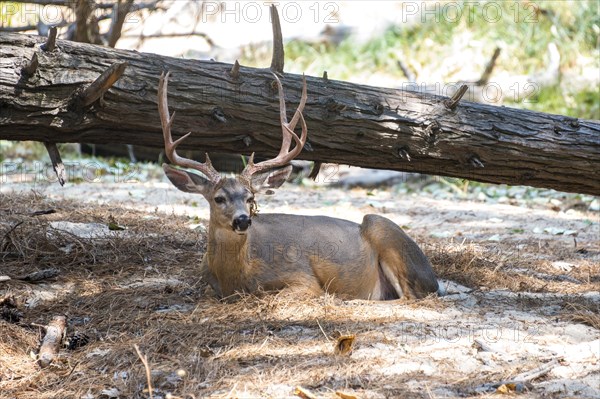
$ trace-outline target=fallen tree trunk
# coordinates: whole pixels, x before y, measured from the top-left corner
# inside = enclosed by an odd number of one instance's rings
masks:
[[[188,60],[58,40],[53,51],[39,49],[45,38],[3,32],[0,36],[0,139],[52,142],[118,143],[162,147],[163,142],[156,102],[158,78],[162,71],[170,69],[169,100],[171,110],[177,110],[177,118],[173,127],[174,133],[194,132],[180,147],[195,150],[249,154],[253,152],[265,156],[275,155],[281,146],[276,91],[269,70],[242,67],[232,74],[232,65],[217,62]],[[309,129],[308,144],[298,158],[318,161],[456,177],[486,182],[525,185],[598,195],[600,191],[600,122],[467,102],[454,103],[445,98],[424,93],[378,88],[308,76],[308,101],[304,113]],[[300,99],[301,76],[286,73],[282,80],[290,109]],[[103,73],[104,78],[89,85]]]

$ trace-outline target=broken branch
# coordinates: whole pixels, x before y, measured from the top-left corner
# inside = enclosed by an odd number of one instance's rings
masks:
[[[501,48],[496,48],[491,58],[486,65],[485,69],[482,75],[479,80],[475,83],[475,85],[480,86],[486,85],[488,83],[496,63],[497,59],[499,56],[501,52]]]
[[[236,60],[231,70],[230,71],[230,76],[235,79],[236,79],[239,77],[240,65],[238,61],[239,60]]]
[[[458,91],[453,95],[451,99],[447,100],[444,101],[444,104],[447,109],[452,111],[455,110],[458,105],[459,102],[464,95],[467,91],[468,90],[468,86],[466,85],[462,85]]]
[[[51,364],[53,360],[57,357],[66,331],[66,316],[54,316],[46,328],[46,335],[45,335],[39,352],[38,363],[40,367],[44,368]]]
[[[112,15],[112,21],[109,33],[108,34],[108,47],[114,47],[121,36],[123,25],[128,13],[129,13],[133,4],[133,0],[127,0],[123,3],[119,1],[114,7]]]
[[[119,62],[113,64],[107,69],[78,96],[81,106],[86,107],[90,105],[96,101],[109,90],[112,86],[123,74],[127,66],[127,62]]]
[[[30,61],[22,68],[21,73],[22,76],[29,77],[33,75],[37,69],[37,68],[39,64],[37,53],[34,53]]]
[[[270,68],[272,71],[283,75],[284,63],[284,51],[282,33],[280,21],[277,9],[275,5],[271,5],[270,11],[272,23],[273,39],[273,49],[272,60]]]
[[[50,52],[54,50],[56,45],[57,30],[57,26],[52,26],[49,31],[48,39],[47,40],[41,47],[42,51]]]
[[[66,180],[65,169],[64,165],[60,156],[56,143],[44,142],[44,144],[49,155],[54,170],[57,176],[59,182],[61,186],[64,186]]]

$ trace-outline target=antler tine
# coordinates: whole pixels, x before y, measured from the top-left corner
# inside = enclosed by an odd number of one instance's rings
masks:
[[[307,91],[306,82],[304,74],[303,75],[303,86],[301,100],[292,119],[289,123],[290,129],[293,131],[295,128],[299,118],[301,116],[305,106],[307,99]]]
[[[245,169],[242,173],[243,176],[249,179],[252,175],[260,171],[288,164],[292,160],[301,152],[306,142],[307,136],[307,126],[302,113],[307,100],[307,87],[305,78],[303,75],[303,86],[301,99],[297,109],[291,122],[287,122],[285,99],[283,87],[277,75],[273,74],[278,86],[278,90],[280,106],[280,121],[282,129],[282,144],[279,154],[275,158],[261,162],[257,164],[253,163],[254,154],[252,154]],[[301,122],[302,132],[300,137],[293,132],[299,119]],[[294,147],[290,152],[290,147],[292,140],[296,143]]]
[[[220,174],[213,167],[208,154],[206,154],[206,159],[204,163],[199,162],[179,156],[176,151],[177,146],[191,134],[190,132],[178,139],[173,141],[171,133],[171,128],[174,120],[175,112],[171,115],[169,115],[167,95],[168,81],[171,72],[163,73],[160,76],[158,91],[158,105],[165,146],[165,152],[168,159],[174,164],[181,167],[197,170],[204,174],[210,181],[217,183],[220,179]]]
[[[278,77],[275,73],[272,73],[278,86],[278,90],[280,105],[280,120],[283,132],[283,136],[282,145],[279,154],[280,156],[288,152],[293,138],[297,145],[299,145],[299,141],[297,135],[293,132],[300,116],[302,116],[302,112],[306,103],[307,98],[306,83],[305,77],[303,74],[303,86],[301,100],[295,112],[291,122],[288,123],[287,118],[287,114],[285,101],[285,97],[282,84]]]

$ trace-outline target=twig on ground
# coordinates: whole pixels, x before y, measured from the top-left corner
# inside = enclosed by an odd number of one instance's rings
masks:
[[[542,365],[532,370],[516,375],[512,380],[516,382],[527,382],[538,378],[546,374],[556,367],[559,363],[561,359],[559,358],[555,358],[549,362]]]
[[[153,399],[153,390],[151,380],[151,371],[146,356],[142,354],[137,344],[133,344],[138,356],[142,362],[144,366],[145,369],[148,386],[149,398]]]

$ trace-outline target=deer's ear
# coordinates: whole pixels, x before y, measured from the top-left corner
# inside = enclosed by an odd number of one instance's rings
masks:
[[[197,174],[188,172],[184,170],[174,168],[167,164],[163,164],[162,166],[166,175],[173,185],[182,191],[190,193],[198,193],[206,196],[213,186],[213,183],[207,179]]]
[[[278,168],[274,168],[269,170],[262,173],[258,173],[252,176],[252,187],[255,192],[263,190],[279,188],[290,176],[293,168],[291,164],[289,164]]]

